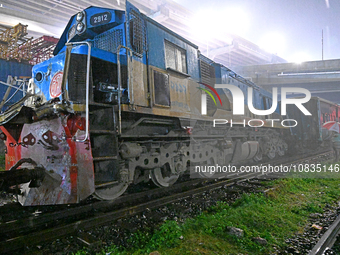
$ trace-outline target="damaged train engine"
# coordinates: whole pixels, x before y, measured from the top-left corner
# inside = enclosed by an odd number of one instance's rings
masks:
[[[289,129],[267,122],[260,128],[224,125],[212,129],[212,119],[232,119],[236,123],[253,119],[282,119],[276,111],[269,116],[255,116],[249,111],[246,101],[241,103],[246,107],[244,116],[232,116],[233,100],[229,91],[223,88],[212,89],[214,84],[233,84],[245,92],[249,86],[253,88],[253,105],[258,109],[267,109],[272,103],[271,94],[241,77],[226,67],[216,63],[200,54],[197,46],[139,12],[137,8],[127,2],[125,11],[90,7],[72,17],[54,51],[54,57],[33,67],[32,78],[24,97],[0,115],[0,137],[6,144],[6,169],[0,177],[2,187],[17,193],[20,203],[24,205],[38,205],[76,203],[92,195],[99,199],[110,200],[122,195],[129,185],[152,180],[157,186],[164,187],[172,185],[192,166],[203,164],[227,164],[250,160],[261,161],[263,156],[270,159],[284,155],[288,145],[282,138]],[[209,89],[214,90],[223,104],[216,103],[213,97],[206,97],[206,114],[202,115],[202,96]]]

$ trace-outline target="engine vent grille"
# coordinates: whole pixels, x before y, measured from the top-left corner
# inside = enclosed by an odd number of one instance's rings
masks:
[[[69,70],[68,83],[68,91],[71,101],[76,102],[84,102],[86,94],[86,74],[87,56],[85,55],[75,54],[71,54],[70,66]]]
[[[117,49],[119,45],[123,45],[123,33],[122,29],[117,29],[113,28],[113,29],[107,31],[99,35],[94,38],[94,47],[97,48],[114,53],[117,53]]]
[[[202,83],[207,84],[214,87],[215,81],[215,71],[214,67],[205,62],[206,61],[200,60],[200,64],[201,80]]]
[[[204,84],[209,85],[213,87],[215,86],[215,71],[214,67],[209,64],[201,59],[199,61],[200,65],[201,81]],[[209,116],[213,116],[217,109],[217,107],[214,102],[212,98],[209,96],[207,96],[207,115]]]
[[[142,18],[136,11],[132,10],[129,14],[129,21],[128,26],[129,24],[129,31],[130,33],[129,38],[131,46],[134,52],[142,56],[144,52],[145,50],[146,52],[146,29],[144,20]]]

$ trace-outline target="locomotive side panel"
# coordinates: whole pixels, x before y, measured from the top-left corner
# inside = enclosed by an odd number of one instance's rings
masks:
[[[123,194],[131,183],[147,182],[151,179],[157,186],[166,187],[171,185],[192,166],[258,161],[265,157],[272,159],[277,156],[283,156],[287,150],[287,145],[283,138],[283,130],[278,129],[277,122],[273,124],[267,118],[281,119],[277,112],[269,116],[255,116],[249,109],[247,97],[249,88],[253,91],[252,98],[254,109],[263,110],[270,108],[272,103],[271,94],[226,68],[201,55],[194,44],[140,13],[128,2],[126,12],[94,7],[90,7],[72,17],[55,50],[57,56],[33,68],[34,88],[24,108],[21,102],[0,117],[3,132],[7,135],[10,156],[6,164],[13,167],[9,173],[27,168],[27,174],[21,179],[22,204],[49,204],[78,202],[93,193],[99,199],[113,199]],[[232,85],[244,95],[241,102],[234,100],[232,93],[226,88],[214,90],[215,83]],[[213,119],[226,119],[228,124],[213,128]],[[244,107],[245,113],[241,115],[232,115],[236,107]],[[263,128],[258,128],[247,124],[253,119],[252,125],[263,122]],[[206,98],[207,114],[203,115],[204,98]],[[26,115],[25,108],[31,112]],[[238,123],[231,125],[231,120]]]

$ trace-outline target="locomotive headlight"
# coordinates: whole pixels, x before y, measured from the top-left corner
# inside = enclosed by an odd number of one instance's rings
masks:
[[[43,73],[39,71],[39,72],[36,73],[35,78],[37,82],[39,82],[43,80]]]
[[[84,17],[84,13],[83,12],[79,12],[76,17],[76,19],[78,22],[82,20]]]
[[[78,23],[76,29],[80,34],[84,29],[85,25],[82,23]]]

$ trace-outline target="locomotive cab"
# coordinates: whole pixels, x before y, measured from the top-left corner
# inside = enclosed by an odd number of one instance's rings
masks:
[[[117,104],[118,98],[118,61],[122,75],[120,87],[121,92],[127,89],[127,61],[126,50],[119,47],[126,47],[125,34],[125,12],[116,10],[112,10],[95,7],[90,7],[85,10],[72,17],[54,51],[55,57],[49,60],[37,65],[33,69],[33,74],[36,94],[42,94],[44,101],[48,101],[55,98],[65,99],[75,104],[84,104],[86,99],[86,94],[88,91],[89,101],[95,102]]]

